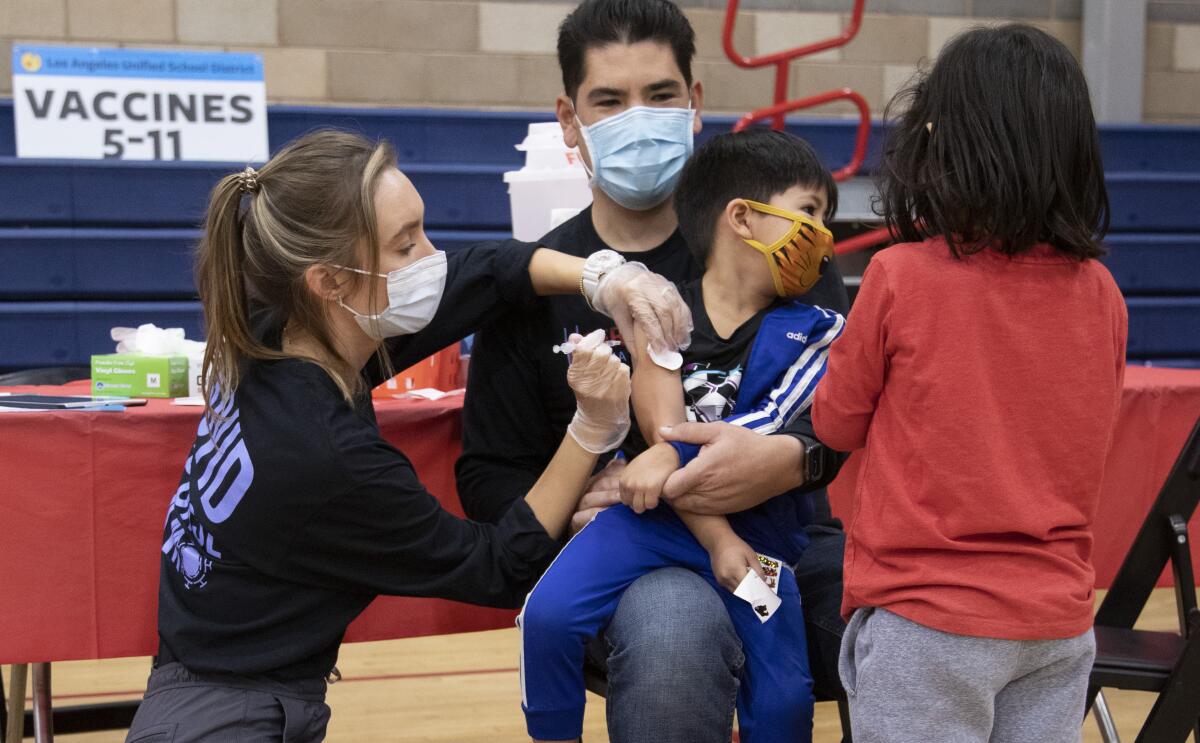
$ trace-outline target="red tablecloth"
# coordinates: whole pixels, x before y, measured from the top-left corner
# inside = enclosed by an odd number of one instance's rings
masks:
[[[167,502],[176,487],[201,414],[199,407],[181,407],[154,399],[145,407],[118,412],[52,411],[0,413],[0,663],[28,662],[149,655],[156,650],[156,601],[161,540]],[[453,464],[460,450],[461,395],[437,401],[399,400],[375,401],[382,434],[411,458],[424,483],[447,509],[462,515],[454,489]],[[511,627],[516,613],[439,600],[386,597],[378,599],[350,626],[347,641],[362,641]],[[62,387],[14,388],[10,391],[87,394],[87,384]]]
[[[1106,587],[1110,584],[1200,413],[1200,371],[1130,366],[1127,370],[1118,427],[1108,459],[1094,528],[1095,540],[1093,559],[1098,587]],[[857,457],[853,455],[829,489],[831,504],[835,513],[844,519],[850,513],[857,476]],[[1200,565],[1200,539],[1192,539],[1193,565]],[[1200,516],[1199,512],[1190,525],[1192,535],[1200,535]],[[1167,569],[1159,585],[1170,585],[1170,573]]]

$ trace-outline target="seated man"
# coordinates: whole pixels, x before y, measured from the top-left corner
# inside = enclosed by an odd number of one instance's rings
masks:
[[[671,197],[676,177],[648,179],[632,191],[611,180],[589,149],[590,127],[636,107],[693,110],[692,133],[699,132],[703,87],[691,77],[695,38],[686,18],[670,0],[586,0],[569,15],[560,29],[558,47],[565,88],[556,105],[567,146],[577,146],[593,172],[593,205],[541,239],[541,244],[583,256],[608,247],[679,283],[700,277],[700,270],[678,228]],[[589,659],[607,671],[609,686],[609,736],[616,743],[638,740],[727,743],[743,652],[718,593],[694,572],[667,567],[639,578],[626,590],[602,639],[589,645]],[[577,329],[612,328],[612,323],[591,310],[582,297],[560,297],[540,302],[530,310],[499,315],[476,336],[464,413],[464,453],[457,466],[457,487],[468,517],[495,522],[532,486],[550,458],[574,412],[574,400],[564,382],[567,358],[552,351]],[[711,441],[698,458],[667,482],[666,492],[683,485],[692,509],[723,513],[746,510],[789,487],[813,489],[814,522],[806,528],[810,543],[796,568],[817,696],[842,694],[835,664],[844,625],[839,616],[844,532],[830,514],[822,486],[833,478],[840,460],[820,448],[805,415],[770,437],[724,423],[696,424]],[[623,463],[615,462],[596,476],[572,523],[576,531],[600,509],[620,501],[615,483]],[[849,301],[835,264],[805,298],[813,304],[844,313]],[[805,460],[823,466],[822,477],[805,477]],[[630,361],[613,327],[614,351]]]

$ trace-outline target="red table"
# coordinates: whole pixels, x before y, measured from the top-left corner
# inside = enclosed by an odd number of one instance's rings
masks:
[[[0,664],[147,655],[155,651],[155,607],[163,518],[197,425],[201,409],[174,407],[163,400],[119,413],[95,412],[0,413]],[[1099,586],[1109,583],[1200,411],[1200,372],[1129,367],[1120,420],[1097,515],[1095,560]],[[459,452],[461,397],[437,401],[377,401],[376,408],[384,436],[408,453],[426,485],[450,511],[461,513],[454,490],[452,465]],[[485,609],[440,600],[380,598],[349,628],[348,642],[510,627],[514,612]],[[853,459],[830,489],[834,511],[847,512],[856,472]],[[37,391],[86,393],[86,385]]]
[[[1121,410],[1113,446],[1108,457],[1094,529],[1095,538],[1093,559],[1098,587],[1107,587],[1112,581],[1200,413],[1200,371],[1128,366],[1126,373]],[[843,518],[850,512],[857,475],[857,457],[853,455],[829,489],[831,505],[835,513]],[[1200,565],[1200,539],[1192,539],[1193,564]],[[1190,524],[1192,535],[1200,534],[1200,515],[1199,511]],[[1166,569],[1159,585],[1170,585],[1170,572]]]
[[[55,411],[0,413],[0,664],[151,655],[156,649],[156,602],[161,541],[167,504],[176,487],[201,414],[201,408],[172,406],[167,400],[152,400],[147,406],[119,412]],[[453,464],[460,451],[461,395],[437,401],[405,400],[375,401],[382,434],[411,458],[424,483],[447,509],[462,515],[454,489]],[[511,627],[515,613],[440,600],[386,597],[378,599],[351,625],[346,639],[352,642]],[[87,382],[60,387],[13,388],[9,391],[88,394]]]

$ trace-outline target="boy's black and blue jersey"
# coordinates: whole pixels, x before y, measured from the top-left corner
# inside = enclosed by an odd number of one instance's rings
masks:
[[[817,385],[824,373],[829,347],[845,326],[841,314],[796,301],[779,301],[752,316],[725,339],[714,328],[705,308],[700,280],[680,286],[681,296],[692,311],[694,326],[691,346],[683,352],[682,382],[688,419],[701,422],[724,421],[766,434],[785,428],[809,408]],[[738,533],[752,543],[773,546],[777,556],[793,564],[808,543],[802,528],[813,520],[812,496],[795,489],[728,518]],[[631,460],[647,448],[635,424],[623,450]],[[698,454],[700,446],[673,442],[682,467]]]

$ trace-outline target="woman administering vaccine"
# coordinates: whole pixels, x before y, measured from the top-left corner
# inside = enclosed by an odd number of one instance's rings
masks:
[[[374,383],[473,331],[492,311],[548,294],[582,291],[590,303],[628,326],[634,319],[664,346],[686,343],[691,318],[666,280],[607,254],[580,259],[517,242],[475,246],[448,256],[435,250],[423,233],[423,201],[398,168],[391,146],[329,130],[306,136],[285,148],[261,169],[224,177],[213,190],[196,269],[207,329],[203,385],[209,404],[167,514],[161,562],[158,626],[160,650],[128,741],[268,740],[315,741],[323,739],[329,714],[324,691],[347,625],[379,594],[441,597],[484,605],[516,606],[550,560],[598,455],[618,445],[628,429],[629,372],[597,337],[577,338],[567,378],[577,400],[576,416],[556,455],[524,500],[496,525],[464,521],[444,511],[420,483],[408,458],[381,438],[368,393]]]

